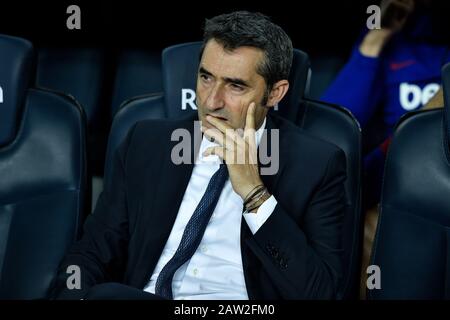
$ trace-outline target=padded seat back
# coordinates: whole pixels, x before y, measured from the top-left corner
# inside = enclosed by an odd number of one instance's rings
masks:
[[[450,63],[441,70],[444,90],[445,109],[415,112],[405,115],[396,127],[386,161],[381,203],[381,210],[372,255],[371,264],[379,266],[381,273],[381,289],[368,290],[368,298],[373,299],[450,299],[450,197],[450,154],[449,150],[450,74]]]
[[[361,131],[358,122],[349,111],[342,107],[308,99],[305,99],[302,103],[300,116],[297,121],[298,125],[307,132],[312,135],[334,144],[343,150],[346,156],[347,166],[347,178],[345,182],[346,199],[347,201],[344,213],[343,240],[344,272],[342,287],[339,293],[339,298],[344,299],[350,299],[357,298],[359,291],[359,284],[361,263],[362,243],[362,224],[363,220],[361,216]]]
[[[0,172],[0,299],[38,299],[45,298],[61,261],[66,251],[79,234],[79,227],[85,204],[86,169],[85,148],[85,116],[81,108],[72,98],[52,92],[30,88],[29,83],[34,76],[33,62],[34,58],[32,45],[27,40],[0,35],[0,85],[3,90],[3,101],[0,105],[0,120],[9,119],[10,127],[8,135],[1,124]]]
[[[117,61],[117,68],[115,74],[115,81],[113,90],[112,105],[112,113],[113,117],[119,109],[122,103],[127,100],[139,96],[158,93],[162,93],[161,53],[144,50],[127,49],[119,53]]]

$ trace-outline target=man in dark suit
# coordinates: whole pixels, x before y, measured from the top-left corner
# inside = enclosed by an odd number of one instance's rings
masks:
[[[292,62],[292,44],[285,32],[262,15],[248,12],[235,12],[216,17],[206,22],[203,46],[197,81],[197,97],[198,115],[178,120],[150,120],[137,123],[116,152],[111,180],[107,180],[94,212],[86,222],[82,239],[73,245],[62,264],[51,295],[58,298],[179,299],[331,299],[336,297],[342,272],[341,256],[342,218],[344,203],[345,157],[343,151],[333,145],[309,136],[287,120],[266,113],[282,99],[290,86],[287,80]],[[173,138],[183,131],[190,137],[203,134],[200,145],[194,143],[195,139],[188,139],[188,160],[178,153],[180,142]],[[70,275],[66,271],[69,266],[77,266],[81,272],[80,285],[73,289],[68,286]],[[262,148],[270,155],[271,163],[261,163]],[[196,124],[195,120],[201,120],[201,128]]]

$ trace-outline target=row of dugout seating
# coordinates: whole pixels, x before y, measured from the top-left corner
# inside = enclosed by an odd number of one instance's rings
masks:
[[[64,92],[76,97],[85,110],[89,124],[93,125],[105,120],[111,119],[119,109],[122,103],[128,99],[143,95],[163,92],[163,81],[162,66],[164,58],[157,52],[138,49],[128,49],[108,51],[104,49],[88,48],[54,48],[45,47],[37,49],[38,58],[35,86],[48,88]],[[312,68],[315,72],[311,77],[307,95],[316,100],[331,82],[344,62],[340,57],[319,55],[313,59]]]
[[[31,43],[22,39],[1,35],[0,40],[0,299],[36,299],[44,297],[53,279],[57,267],[66,251],[79,234],[80,228],[86,208],[87,183],[86,152],[86,126],[85,113],[78,103],[70,96],[52,91],[34,88],[33,83],[35,75],[35,54]]]
[[[0,298],[31,299],[45,298],[61,257],[80,232],[89,192],[87,180],[87,129],[95,114],[83,108],[71,96],[36,88],[34,80],[51,79],[39,62],[48,59],[47,64],[51,64],[50,54],[44,59],[42,53],[37,60],[31,44],[26,40],[0,35],[0,114]],[[311,67],[307,54],[295,49],[293,69],[290,75],[291,91],[275,112],[292,121],[307,132],[337,145],[343,149],[347,158],[347,180],[345,185],[347,198],[343,233],[344,273],[339,299],[356,299],[360,277],[362,220],[360,204],[361,176],[361,133],[358,123],[350,113],[341,107],[306,98],[311,83]],[[127,99],[115,113],[108,139],[105,166],[105,181],[110,175],[109,160],[129,129],[137,120],[173,118],[195,111],[190,107],[195,93],[195,81],[200,46],[199,42],[178,45],[165,49],[162,54],[160,86],[158,91]],[[382,211],[373,258],[382,270],[382,278],[396,283],[398,263],[389,258],[392,247],[388,233],[404,227],[394,224],[402,220],[389,219],[387,209]],[[440,291],[433,296],[410,285],[400,289],[394,285],[390,287],[383,281],[382,290],[369,292],[369,298],[435,297],[446,298],[448,291]],[[448,283],[445,249],[445,228],[443,224],[439,238],[440,249],[434,248],[441,260],[426,261],[430,263],[445,262],[438,266],[443,273],[433,273],[434,278]],[[83,101],[96,101],[101,88],[81,82],[77,85],[88,86],[93,94]],[[394,236],[398,249],[410,250],[408,241],[400,241]],[[439,200],[434,205],[443,218],[448,211],[441,211]],[[416,262],[417,269],[427,272],[421,260]],[[142,76],[158,82],[157,77],[141,72]],[[412,231],[420,231],[420,218],[418,224],[411,224]],[[390,184],[388,167],[385,179],[385,189]],[[131,57],[130,63],[139,71],[139,64]],[[127,95],[119,94],[112,101],[124,99]],[[430,156],[425,163],[432,166],[434,158]],[[436,175],[445,187],[445,176]],[[60,68],[54,67],[53,74],[62,74]],[[415,175],[404,173],[405,182]],[[56,60],[56,64],[65,67],[64,60]],[[116,88],[123,88],[116,77]],[[400,195],[415,196],[412,191]],[[87,66],[85,72],[89,74],[93,71]],[[427,243],[422,239],[421,244],[424,249]],[[123,73],[119,65],[117,74]],[[77,71],[82,67],[71,66]],[[38,63],[37,74],[35,64],[36,59]],[[393,157],[390,151],[388,162]],[[390,196],[397,197],[395,191]],[[100,62],[96,67],[103,68]],[[426,256],[417,256],[420,260]]]

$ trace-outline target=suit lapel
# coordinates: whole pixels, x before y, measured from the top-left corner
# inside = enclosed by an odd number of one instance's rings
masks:
[[[174,164],[171,158],[171,152],[174,146],[180,143],[180,141],[169,141],[165,146],[161,169],[157,182],[147,179],[147,185],[143,208],[146,217],[145,225],[149,227],[145,233],[145,239],[143,245],[143,253],[147,264],[143,269],[144,273],[143,278],[139,281],[144,287],[150,279],[153,270],[160,256],[174,224],[176,217],[193,170],[195,157],[198,152],[199,146],[194,144],[194,124],[195,118],[183,122],[182,128],[186,129],[190,132],[191,155],[190,164]],[[152,197],[148,196],[152,189],[155,193]]]

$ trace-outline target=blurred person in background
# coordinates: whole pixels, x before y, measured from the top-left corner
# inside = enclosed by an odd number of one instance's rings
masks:
[[[364,245],[361,287],[361,297],[365,296],[366,269],[369,259],[378,218],[378,203],[380,199],[384,163],[391,136],[397,122],[403,114],[418,109],[442,107],[443,103],[440,74],[442,66],[450,60],[449,49],[449,37],[443,1],[423,0],[384,0],[380,2],[381,14],[381,28],[370,30],[366,29],[354,47],[350,59],[330,86],[322,96],[321,100],[341,105],[349,109],[359,121],[363,130],[364,158],[364,176],[363,209],[366,213],[365,218]]]

